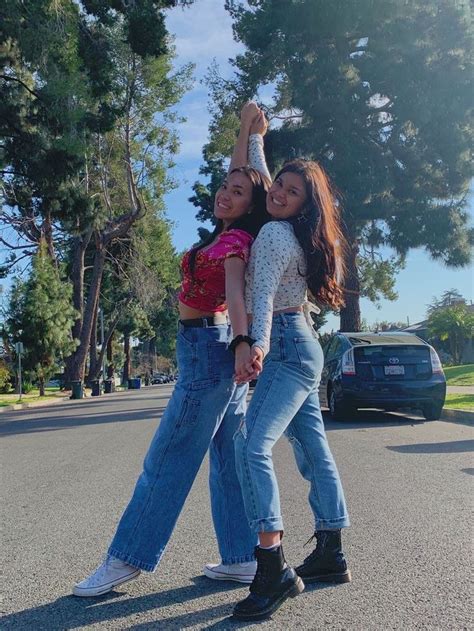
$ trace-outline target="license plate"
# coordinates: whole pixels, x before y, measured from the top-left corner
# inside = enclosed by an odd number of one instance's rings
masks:
[[[385,375],[404,375],[405,373],[405,369],[403,365],[398,365],[394,366],[384,366],[384,369]]]

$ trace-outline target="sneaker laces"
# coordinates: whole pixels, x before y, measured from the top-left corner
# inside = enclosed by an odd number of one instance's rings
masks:
[[[106,556],[102,563],[98,566],[90,576],[88,582],[93,586],[101,582],[103,578],[110,566],[112,561],[111,557]]]

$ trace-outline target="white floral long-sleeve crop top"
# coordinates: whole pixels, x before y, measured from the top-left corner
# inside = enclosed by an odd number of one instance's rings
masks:
[[[252,336],[255,340],[255,345],[259,346],[266,356],[269,349],[272,318],[273,312],[291,307],[298,307],[306,301],[307,284],[304,276],[305,270],[305,261],[303,251],[297,240],[292,227],[290,223],[283,221],[271,221],[262,227],[251,248],[250,257],[246,272],[245,298],[247,313],[252,314]]]
[[[307,284],[305,278],[305,259],[303,251],[294,233],[292,225],[285,221],[271,221],[262,227],[251,248],[249,262],[246,270],[245,287],[245,298],[247,313],[252,314],[252,337],[256,340],[255,345],[259,346],[266,356],[269,349],[271,328],[273,312],[292,307],[298,307],[307,301]],[[262,137],[256,134],[249,137],[249,165],[268,177],[269,175],[264,156]]]

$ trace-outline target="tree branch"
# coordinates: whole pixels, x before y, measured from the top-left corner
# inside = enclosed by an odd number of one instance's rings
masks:
[[[0,75],[0,78],[5,80],[8,81],[13,81],[18,83],[23,87],[31,94],[40,100],[42,100],[40,95],[34,91],[29,88],[23,81],[15,77],[4,75]]]

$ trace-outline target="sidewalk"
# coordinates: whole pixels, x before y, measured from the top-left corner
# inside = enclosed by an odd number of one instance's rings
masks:
[[[447,393],[450,394],[457,394],[474,395],[474,386],[447,386]]]

